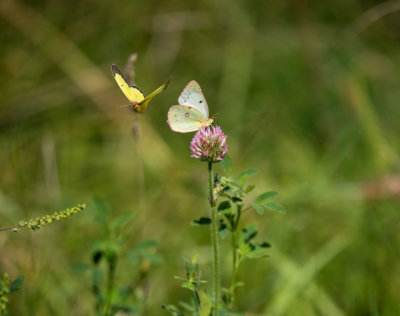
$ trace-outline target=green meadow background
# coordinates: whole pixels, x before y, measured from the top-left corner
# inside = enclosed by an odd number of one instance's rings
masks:
[[[233,176],[248,167],[257,167],[261,171],[248,181],[257,185],[255,195],[271,189],[279,192],[279,200],[287,210],[287,214],[266,213],[262,216],[250,211],[243,219],[244,224],[259,221],[259,239],[272,243],[269,258],[246,262],[240,269],[239,277],[246,285],[238,290],[238,310],[250,315],[399,315],[400,263],[400,104],[400,2],[342,0],[314,1],[185,1],[181,0],[161,1],[44,1],[1,0],[0,9],[0,228],[16,225],[19,220],[43,215],[82,203],[87,203],[87,209],[79,215],[36,231],[0,232],[0,273],[8,272],[12,278],[25,273],[26,280],[20,291],[10,296],[10,315],[95,315],[90,273],[78,268],[84,264],[90,265],[94,242],[104,237],[96,222],[94,197],[102,200],[111,208],[113,217],[132,211],[133,219],[124,229],[132,235],[124,250],[145,239],[158,240],[163,263],[151,267],[147,283],[146,315],[167,315],[160,305],[191,299],[191,295],[173,276],[185,274],[180,257],[191,257],[199,251],[203,279],[211,280],[212,267],[209,228],[189,226],[190,221],[208,214],[206,164],[190,158],[189,144],[193,134],[172,133],[166,122],[168,108],[176,103],[182,88],[193,78],[201,84],[212,114],[220,112],[215,122],[227,133]],[[127,101],[112,78],[110,67],[113,62],[123,70],[131,53],[139,54],[135,64],[136,84],[147,94],[172,76],[170,87],[151,102],[146,113],[140,117],[126,108],[118,108]],[[120,259],[117,276],[118,284],[137,277],[138,267]],[[229,282],[231,265],[228,240],[221,240],[222,277],[225,284]],[[132,136],[132,124],[140,127],[139,141]]]

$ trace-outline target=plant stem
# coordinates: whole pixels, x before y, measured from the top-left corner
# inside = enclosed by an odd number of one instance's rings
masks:
[[[195,301],[198,313],[200,314],[201,307],[200,303],[201,304],[197,290],[193,290],[194,299]]]
[[[237,261],[237,253],[236,249],[237,243],[237,235],[236,231],[237,230],[233,231],[231,235],[232,243],[232,256],[233,260],[232,271],[231,285],[230,290],[231,288],[231,294],[233,298],[234,285],[235,287],[236,279]]]
[[[117,259],[116,255],[112,255],[108,260],[109,267],[108,271],[107,282],[106,303],[104,311],[104,316],[106,316],[110,315],[112,300],[113,293],[114,289],[115,271],[116,269]]]
[[[237,270],[238,266],[237,259],[238,254],[237,253],[237,230],[239,223],[240,217],[242,213],[241,206],[238,206],[237,211],[237,215],[236,219],[232,224],[231,230],[232,252],[233,263],[232,266],[232,273],[231,284],[230,288],[231,304],[233,303],[234,299],[234,291],[236,282]]]
[[[0,233],[2,231],[9,231],[15,229],[19,227],[17,224],[16,226],[8,227],[9,228],[4,228],[0,229]]]
[[[219,300],[219,285],[220,281],[219,270],[219,251],[218,246],[217,223],[217,212],[214,198],[213,181],[213,173],[212,162],[208,162],[209,182],[209,196],[211,219],[212,223],[211,224],[211,235],[213,248],[214,260],[214,316],[218,316]]]

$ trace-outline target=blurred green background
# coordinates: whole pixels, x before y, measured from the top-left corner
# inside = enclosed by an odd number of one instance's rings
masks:
[[[195,78],[202,87],[212,114],[221,111],[216,121],[227,135],[234,175],[249,167],[257,167],[262,171],[250,180],[257,185],[256,193],[275,189],[288,212],[286,216],[273,213],[246,215],[244,222],[259,221],[260,238],[272,244],[269,258],[249,262],[241,268],[239,278],[247,284],[238,290],[238,309],[250,315],[399,315],[400,260],[400,142],[400,1],[389,2],[352,0],[320,1],[143,1],[23,1],[1,0],[0,5],[0,228],[15,225],[21,218],[30,218],[85,202],[89,207],[80,215],[34,232],[0,232],[0,272],[8,272],[13,278],[22,273],[28,277],[21,290],[11,296],[10,315],[94,315],[90,276],[73,268],[79,262],[90,263],[93,243],[102,236],[94,220],[93,196],[104,200],[116,215],[133,211],[135,220],[127,228],[135,242],[146,239],[157,239],[165,262],[151,269],[146,315],[163,315],[160,305],[190,298],[190,292],[182,288],[173,277],[184,273],[180,257],[192,257],[198,250],[204,279],[210,279],[212,267],[208,228],[189,227],[190,220],[208,215],[206,164],[190,159],[189,144],[193,134],[173,133],[166,123],[167,111],[188,81]],[[137,117],[125,108],[117,108],[126,101],[111,75],[110,65],[115,62],[123,71],[129,55],[136,52],[138,57],[135,67],[137,85],[147,94],[172,75],[173,79],[168,89],[154,99],[143,116]],[[229,241],[221,242],[223,282],[229,282],[230,265]],[[135,273],[135,267],[120,263],[118,279]],[[140,143],[135,141],[130,130],[135,118],[140,122]],[[141,174],[137,148],[143,153],[145,193],[140,187]]]

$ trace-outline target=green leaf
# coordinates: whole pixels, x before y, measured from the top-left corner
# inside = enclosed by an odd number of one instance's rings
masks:
[[[188,281],[189,282],[185,282],[181,284],[182,289],[183,288],[186,288],[193,291],[195,290],[195,285],[192,283]]]
[[[249,168],[240,173],[235,179],[236,180],[240,183],[238,184],[243,187],[248,177],[252,176],[258,173],[259,171],[259,169],[255,168]]]
[[[218,232],[223,240],[226,236],[228,231],[228,227],[227,226],[223,220],[220,220]]]
[[[193,300],[189,303],[188,303],[181,301],[179,302],[179,306],[183,308],[184,310],[188,312],[192,315],[196,312],[197,308]]]
[[[253,202],[252,206],[257,213],[261,215],[264,213],[264,207],[261,205],[254,203]]]
[[[257,224],[253,224],[247,226],[242,229],[239,236],[241,241],[245,244],[249,243],[257,234],[258,233]]]
[[[224,201],[220,203],[218,207],[218,211],[222,211],[228,209],[232,208],[231,207],[231,205],[229,201]]]
[[[231,173],[232,161],[229,155],[225,155],[224,159],[220,162],[220,165],[224,171],[228,174],[230,174]]]
[[[244,316],[244,314],[239,312],[233,312],[229,310],[224,309],[220,309],[222,310],[219,310],[218,316]]]
[[[90,268],[88,264],[81,262],[76,262],[72,264],[71,269],[74,273],[83,273],[87,272]]]
[[[212,298],[204,291],[201,290],[197,293],[199,294],[200,304],[200,311],[199,315],[202,316],[207,316],[211,314],[212,306]]]
[[[243,171],[234,179],[239,180],[244,176],[248,176],[246,177],[252,176],[258,173],[259,171],[259,169],[255,168],[248,168]]]
[[[192,264],[196,264],[199,256],[200,254],[201,253],[197,253],[193,256],[192,260]]]
[[[182,258],[183,263],[186,271],[186,275],[188,279],[196,280],[199,275],[199,273],[200,269],[198,264],[190,262],[184,258]]]
[[[274,201],[270,201],[262,204],[264,207],[270,210],[278,212],[284,214],[286,214],[286,211],[283,206],[278,203]]]
[[[256,186],[257,185],[251,184],[253,185],[248,185],[245,189],[245,193],[248,193],[252,191]]]
[[[235,289],[239,287],[242,287],[246,284],[244,282],[240,281],[239,281],[235,283],[233,287],[233,289]]]
[[[260,195],[256,198],[254,202],[258,204],[262,203],[267,200],[270,199],[275,198],[278,194],[277,192],[273,191],[269,191]]]
[[[145,253],[144,252],[143,257],[147,259],[152,263],[154,264],[158,264],[163,263],[163,258],[160,254],[154,253]]]
[[[201,218],[197,220],[193,220],[190,225],[192,226],[196,226],[207,225],[211,224],[211,219],[207,217],[201,217]]]
[[[136,245],[134,249],[137,250],[153,248],[157,248],[159,245],[158,241],[154,240],[145,240],[143,241],[142,241],[137,244]]]
[[[128,253],[128,258],[130,262],[134,265],[138,265],[140,261],[140,259],[136,252],[132,251]]]
[[[180,311],[175,305],[169,304],[171,305],[162,305],[162,308],[174,315],[183,316],[185,315],[181,312]]]
[[[258,245],[256,245],[251,251],[246,253],[245,256],[247,258],[251,259],[255,259],[259,258],[266,257],[268,256],[268,252],[267,248],[262,247]]]
[[[13,293],[14,292],[19,290],[25,280],[25,275],[19,275],[16,279],[12,281],[9,287],[9,294]]]
[[[132,217],[133,213],[132,212],[129,212],[122,214],[118,216],[114,221],[113,219],[112,226],[115,228],[113,229],[120,230]]]
[[[103,230],[107,230],[109,217],[111,211],[104,201],[96,197],[92,199],[95,206],[94,211],[94,217],[96,222],[101,226]]]

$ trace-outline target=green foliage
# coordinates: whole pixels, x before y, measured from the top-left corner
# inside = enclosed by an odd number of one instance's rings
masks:
[[[21,275],[19,276],[10,283],[10,279],[7,273],[4,273],[2,278],[0,280],[0,315],[7,315],[7,313],[8,295],[12,294],[20,289],[25,279],[25,275]]]
[[[207,283],[207,281],[200,279],[200,267],[197,262],[199,255],[198,253],[193,256],[192,260],[188,260],[182,257],[182,261],[185,269],[185,278],[175,276],[175,279],[182,281],[181,287],[190,290],[193,294],[193,300],[188,303],[180,302],[180,305],[188,312],[193,315],[203,316],[207,316],[210,314],[212,307],[212,300],[210,296],[205,292],[203,290],[199,289],[199,285]],[[163,305],[163,308],[169,312],[174,315],[185,315],[174,305]]]
[[[92,266],[88,269],[92,277],[92,293],[96,300],[95,308],[98,313],[106,316],[115,314],[119,312],[130,313],[142,313],[144,304],[143,289],[151,267],[155,264],[159,264],[163,262],[162,256],[158,253],[159,242],[152,240],[144,240],[130,246],[130,249],[126,249],[126,244],[129,240],[131,233],[125,229],[132,220],[132,214],[128,212],[123,213],[113,218],[111,210],[105,202],[100,199],[94,199],[95,208],[93,216],[100,227],[103,235],[95,241],[92,246]],[[123,265],[125,261],[130,263],[131,270],[136,272],[130,274],[130,279],[124,280],[123,284],[116,284],[117,275],[119,270],[117,269],[118,265]]]
[[[18,291],[21,287],[25,280],[25,275],[20,275],[15,279],[13,280],[9,286],[9,294],[13,294],[11,293]]]

